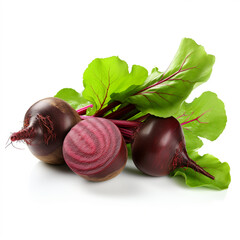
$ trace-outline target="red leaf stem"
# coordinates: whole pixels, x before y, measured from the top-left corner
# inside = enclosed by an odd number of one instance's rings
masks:
[[[115,107],[121,104],[121,102],[119,101],[115,101],[109,104],[109,105],[102,109],[97,111],[94,115],[96,117],[100,117],[104,116],[105,112],[106,113]]]
[[[88,108],[91,107],[92,109],[93,105],[91,104],[89,105],[88,105],[84,107],[77,110],[76,110],[79,115],[85,115]]]
[[[110,119],[119,119],[125,115],[125,114],[129,114],[128,113],[136,108],[135,105],[131,104],[129,104],[124,107],[119,109],[112,113],[108,114],[105,118]]]

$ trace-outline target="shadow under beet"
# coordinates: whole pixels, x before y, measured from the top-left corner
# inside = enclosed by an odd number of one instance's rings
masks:
[[[38,165],[41,165],[41,168],[44,168],[48,170],[49,171],[57,172],[59,173],[70,174],[74,174],[74,172],[66,165],[68,164],[54,165],[42,162],[39,162]]]

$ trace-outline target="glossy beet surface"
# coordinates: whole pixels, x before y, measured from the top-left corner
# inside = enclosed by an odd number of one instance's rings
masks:
[[[25,115],[24,120],[24,124],[23,129],[18,132],[12,134],[11,139],[13,141],[20,140],[24,140],[32,153],[34,155],[41,160],[47,163],[54,164],[60,164],[64,163],[62,152],[63,141],[66,135],[72,127],[80,121],[80,118],[76,111],[66,102],[58,98],[50,97],[41,100],[32,105],[28,110]]]
[[[151,116],[144,122],[136,133],[132,146],[132,158],[135,164],[139,170],[146,174],[153,176],[161,176],[168,175],[172,171],[180,167],[190,167],[196,171],[201,173],[210,178],[214,179],[214,177],[209,174],[188,157],[185,146],[185,141],[181,125],[174,117],[166,118],[162,118]]]
[[[77,174],[91,181],[102,181],[107,180],[119,174],[123,169],[127,160],[127,150],[125,142],[118,128],[110,121],[106,119],[94,117],[82,121],[72,128],[65,138],[63,146],[63,152],[64,158],[68,166]]]

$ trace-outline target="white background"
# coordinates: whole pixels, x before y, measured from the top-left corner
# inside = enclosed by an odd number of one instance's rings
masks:
[[[0,128],[1,151],[0,168],[0,234],[2,240],[29,239],[117,239],[239,239],[240,192],[239,123],[239,88],[240,40],[239,33],[240,13],[240,2],[231,0],[223,1],[154,1],[150,0],[144,1],[115,1],[31,0],[6,0],[1,2],[1,47]],[[225,103],[228,117],[228,121],[225,131],[215,142],[205,141],[205,145],[200,153],[211,153],[223,161],[227,161],[231,168],[232,182],[227,190],[219,191],[202,188],[193,189],[186,186],[182,179],[169,177],[153,178],[139,174],[130,163],[119,176],[109,181],[100,183],[90,183],[74,174],[66,167],[54,167],[42,163],[32,155],[24,144],[17,144],[23,151],[10,146],[5,149],[6,142],[11,133],[21,128],[25,112],[33,103],[42,98],[55,95],[60,88],[69,87],[82,91],[82,72],[94,58],[117,55],[130,65],[138,64],[146,67],[149,71],[156,66],[162,71],[166,69],[173,57],[183,37],[189,37],[205,47],[206,51],[216,56],[216,62],[210,80],[195,90],[191,95],[189,101],[198,96],[204,91],[209,90],[216,92]]]

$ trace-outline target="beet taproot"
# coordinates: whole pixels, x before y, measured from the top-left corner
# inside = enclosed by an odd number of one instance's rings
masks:
[[[23,128],[19,131],[12,134],[10,138],[12,142],[21,140],[25,141],[28,147],[34,156],[43,161],[50,164],[63,164],[64,162],[62,151],[62,147],[64,138],[71,128],[81,120],[77,112],[66,102],[58,98],[53,97],[49,97],[38,101],[31,106],[25,114]]]
[[[167,175],[171,172],[178,168],[184,167],[188,167],[214,180],[214,176],[213,176],[207,172],[193,161],[189,157],[186,150],[185,141],[181,125],[174,117],[164,118],[150,116],[143,122],[135,133],[133,140],[132,147],[132,157],[133,161],[138,169],[142,172],[148,175],[155,176],[162,176]]]

